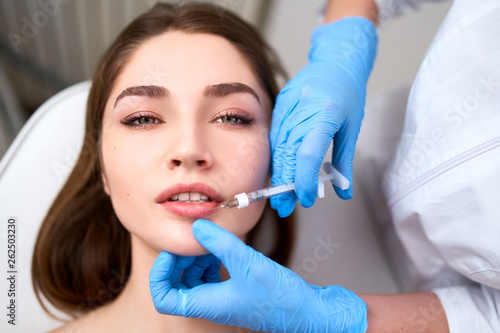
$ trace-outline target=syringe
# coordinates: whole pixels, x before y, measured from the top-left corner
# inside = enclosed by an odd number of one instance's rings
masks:
[[[230,208],[237,207],[238,209],[246,207],[251,203],[270,198],[280,194],[294,191],[295,183],[286,184],[268,187],[248,193],[243,192],[234,196],[234,199],[224,203],[220,206],[212,209],[223,208]],[[335,169],[331,163],[324,163],[323,168],[326,174],[318,177],[318,198],[324,198],[324,181],[332,181],[333,185],[343,190],[349,189],[350,181]]]

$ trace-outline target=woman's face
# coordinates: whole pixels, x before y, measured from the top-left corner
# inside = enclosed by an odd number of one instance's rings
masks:
[[[105,107],[101,144],[104,187],[112,201],[115,212],[122,223],[131,233],[133,239],[137,239],[158,250],[163,250],[182,255],[199,255],[207,252],[195,240],[191,228],[193,221],[201,217],[208,219],[241,237],[254,227],[264,208],[264,202],[253,204],[244,209],[222,209],[207,211],[234,197],[238,193],[252,191],[268,185],[270,153],[268,137],[271,103],[246,60],[230,42],[221,37],[208,34],[190,34],[174,31],[150,39],[139,47],[118,78]]]

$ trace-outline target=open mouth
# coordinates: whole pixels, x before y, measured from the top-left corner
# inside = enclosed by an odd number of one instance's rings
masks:
[[[201,183],[195,183],[187,184],[177,183],[167,188],[158,195],[156,199],[156,203],[168,202],[195,203],[199,203],[222,202],[223,198],[221,194],[208,185]]]
[[[191,203],[206,203],[214,201],[214,199],[205,195],[201,193],[195,192],[187,192],[183,193],[175,194],[168,199],[168,201],[173,201]]]
[[[213,213],[212,209],[220,205],[223,200],[223,196],[213,188],[203,183],[191,183],[189,184],[177,183],[168,187],[157,196],[155,202],[171,213],[179,216],[190,217],[202,217],[207,216]]]

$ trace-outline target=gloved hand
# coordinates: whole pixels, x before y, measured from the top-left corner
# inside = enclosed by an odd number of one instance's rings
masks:
[[[330,24],[323,25],[314,30],[311,37],[312,44],[309,56],[309,62],[283,89],[278,96],[273,115],[270,137],[273,158],[272,185],[278,185],[295,181],[295,192],[280,195],[271,199],[271,205],[282,218],[292,214],[297,198],[302,206],[309,207],[316,201],[318,176],[324,157],[334,137],[332,164],[352,183],[352,164],[355,146],[364,112],[367,81],[372,68],[376,52],[377,34],[375,27],[369,20],[359,17],[349,17]],[[338,195],[344,199],[352,198],[352,185],[345,191],[335,188]]]
[[[171,287],[176,289],[191,288],[201,284],[213,282],[220,282],[220,277],[219,273],[221,266],[221,261],[211,254],[197,257],[193,256],[177,256],[164,251],[158,257],[154,266],[157,276],[163,276],[164,274],[168,274],[173,282]],[[153,276],[153,270],[150,274],[150,280]],[[182,282],[180,282],[181,275],[182,273]]]
[[[154,303],[158,312],[165,314],[208,319],[212,322],[270,332],[364,332],[367,328],[367,308],[364,302],[353,293],[339,286],[330,286],[322,288],[310,285],[295,273],[271,260],[248,246],[228,231],[206,220],[196,220],[193,225],[193,233],[202,246],[222,260],[231,277],[228,281],[216,283],[202,283],[214,280],[214,266],[201,262],[197,269],[189,269],[188,279],[184,280],[184,272],[181,277],[179,272],[187,267],[185,261],[178,265],[176,257],[166,252],[159,255],[150,272],[150,287]],[[209,272],[203,272],[199,267],[210,267]]]

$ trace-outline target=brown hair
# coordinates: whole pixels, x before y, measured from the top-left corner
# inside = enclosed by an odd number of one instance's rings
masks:
[[[99,150],[101,123],[106,103],[117,78],[138,47],[148,39],[172,30],[178,30],[190,33],[209,33],[225,37],[245,56],[273,103],[279,91],[275,78],[285,74],[275,55],[254,29],[229,11],[208,4],[193,4],[178,6],[159,4],[138,17],[125,28],[106,52],[95,73],[87,102],[85,138],[79,158],[67,181],[56,198],[40,228],[33,255],[32,268],[33,285],[38,298],[45,310],[49,312],[41,299],[41,294],[56,308],[74,316],[98,307],[113,300],[121,291],[129,276],[131,265],[131,247],[130,234],[121,224],[115,214],[110,199],[104,192],[101,177]],[[290,252],[293,233],[292,220],[274,223],[277,227],[278,240],[269,256],[284,265]],[[249,239],[254,237],[255,231],[251,231]]]

